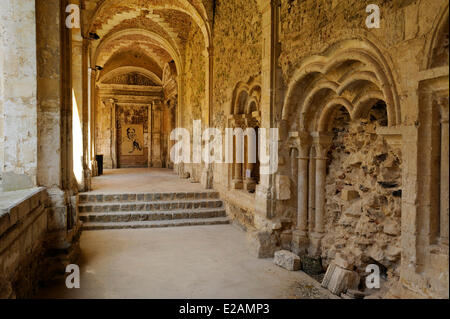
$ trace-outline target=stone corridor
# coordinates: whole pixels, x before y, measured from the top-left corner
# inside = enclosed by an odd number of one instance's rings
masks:
[[[336,298],[318,283],[303,272],[288,272],[272,263],[272,259],[256,259],[250,255],[247,248],[245,234],[231,225],[222,226],[203,226],[142,230],[112,230],[89,232],[83,232],[81,239],[81,249],[82,253],[80,261],[81,277],[81,289],[67,290],[63,279],[52,283],[38,294],[35,298],[77,298],[162,299],[257,299],[290,298],[308,299],[317,298]]]
[[[0,13],[0,299],[48,297],[153,298],[189,297],[298,298],[399,298],[449,299],[449,0],[1,0]],[[67,265],[82,263],[82,290],[69,292],[61,288]]]

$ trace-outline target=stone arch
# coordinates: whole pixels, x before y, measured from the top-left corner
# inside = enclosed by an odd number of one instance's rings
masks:
[[[250,78],[247,83],[243,82],[238,82],[234,90],[233,91],[232,98],[229,110],[230,115],[244,114],[247,110],[249,101],[254,101],[258,107],[258,111],[259,111],[261,95],[261,86],[258,78]],[[244,99],[243,104],[244,105],[240,105],[242,99]]]
[[[211,43],[211,29],[209,25],[207,17],[206,10],[203,4],[200,4],[202,13],[200,13],[192,3],[188,0],[177,0],[175,4],[167,4],[169,3],[161,4],[162,3],[155,4],[151,4],[149,0],[148,7],[151,7],[155,9],[168,9],[180,11],[190,16],[194,22],[198,25],[203,34],[206,47],[209,47]],[[98,5],[92,17],[89,21],[87,31],[86,33],[90,32],[98,15],[113,2],[116,0],[101,0]]]
[[[104,82],[116,76],[129,73],[134,72],[141,74],[155,82],[156,84],[161,85],[162,85],[162,80],[154,73],[144,68],[137,67],[133,67],[125,66],[126,67],[121,67],[114,69],[100,77],[99,82]]]
[[[94,66],[98,63],[100,55],[104,47],[108,44],[121,37],[126,36],[139,35],[147,37],[152,40],[158,43],[164,50],[168,52],[175,62],[177,70],[180,73],[183,69],[183,64],[180,56],[178,51],[173,47],[171,43],[159,35],[153,32],[146,30],[133,28],[120,31],[110,35],[101,40],[101,42],[93,53],[92,61]]]
[[[436,20],[432,29],[432,34],[426,46],[426,51],[427,53],[424,60],[423,67],[425,69],[427,69],[445,65],[445,61],[438,61],[437,54],[437,50],[441,50],[444,42],[445,38],[447,38],[447,59],[446,63],[448,66],[448,55],[449,17],[449,3],[445,3],[439,15]]]
[[[378,89],[382,94],[388,108],[389,126],[395,126],[401,123],[401,112],[395,83],[388,64],[381,53],[371,42],[356,40],[346,40],[333,45],[321,55],[306,58],[295,73],[288,87],[287,96],[282,112],[282,120],[287,121],[298,107],[300,111],[300,127],[305,127],[305,119],[311,110],[310,101],[316,92],[310,90],[317,89],[313,83],[322,79],[329,82],[325,85],[338,97],[342,97],[343,93],[353,87],[359,85],[364,88]],[[355,110],[355,114],[362,114],[361,110]],[[351,65],[356,66],[356,70],[351,69]],[[335,78],[331,81],[330,76]]]
[[[261,89],[259,78],[250,78],[248,82],[238,82],[232,94],[232,99],[229,110],[229,120],[228,127],[235,129],[242,129],[245,135],[241,140],[244,144],[244,163],[234,163],[236,157],[237,143],[239,136],[233,136],[233,162],[229,167],[229,176],[233,176],[232,185],[234,189],[244,189],[251,193],[255,192],[256,185],[259,183],[259,160],[257,155],[258,145],[258,133],[261,126],[261,113],[260,109]],[[256,159],[256,164],[247,160],[251,158],[250,152],[254,152]],[[248,129],[253,129],[253,131],[247,132]],[[250,136],[252,132],[255,136]]]
[[[370,141],[375,140],[380,151],[380,162],[384,159],[386,153],[394,153],[390,147],[383,143],[383,138],[378,132],[378,126],[384,126],[383,117],[387,117],[388,126],[395,127],[401,123],[401,112],[395,83],[388,62],[372,42],[352,39],[339,42],[330,47],[321,54],[305,58],[290,82],[282,112],[282,120],[289,127],[299,127],[299,132],[294,135],[302,136],[299,140],[302,156],[298,158],[298,181],[305,181],[298,186],[298,203],[297,228],[304,238],[296,244],[299,253],[326,259],[330,257],[321,254],[330,252],[329,246],[322,239],[331,240],[328,236],[334,236],[334,231],[330,224],[330,212],[334,209],[344,216],[344,209],[334,202],[328,202],[337,195],[329,193],[330,185],[340,185],[338,190],[348,203],[345,210],[359,198],[361,191],[352,178],[365,174],[362,164],[358,163],[359,159],[355,159],[355,168],[347,163],[353,160],[345,158],[358,150],[356,146],[365,147],[364,152],[370,151],[370,146],[358,140],[358,128],[363,136],[370,136]],[[392,185],[376,178],[378,175],[370,175],[371,187],[378,189],[378,181],[387,187]],[[395,164],[395,192],[401,185],[397,183],[401,175],[399,165]],[[341,148],[347,153],[341,158],[333,158],[334,151]],[[336,177],[330,168],[333,162],[334,169],[343,169],[344,173]],[[345,173],[350,168],[354,169],[353,175]],[[395,198],[396,208],[400,207],[398,198]],[[399,224],[400,211],[395,218]],[[378,122],[378,114],[382,114],[380,121],[383,125]],[[390,157],[397,158],[395,154]]]

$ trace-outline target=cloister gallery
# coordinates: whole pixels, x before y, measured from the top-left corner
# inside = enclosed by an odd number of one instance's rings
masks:
[[[198,273],[212,277],[204,291],[186,285],[186,297],[220,296],[224,286],[244,297],[277,297],[285,294],[287,281],[313,280],[319,298],[449,298],[449,8],[446,0],[144,0],[1,0],[0,13],[0,298],[26,298],[52,295],[52,283],[63,277],[69,263],[92,270],[116,258],[129,258],[128,270],[135,273],[133,294],[142,291],[140,297],[159,296],[178,297],[169,283],[137,275],[144,264],[132,253],[135,249],[148,260],[155,274],[167,276],[163,270],[173,266],[173,282],[183,274],[181,266],[190,268],[193,283]],[[187,140],[193,153],[210,141],[201,134],[210,127],[224,136],[227,130],[232,133],[222,150],[234,160],[220,163],[201,160],[177,161],[170,155],[177,142],[174,130],[183,128],[191,138]],[[374,265],[381,275],[381,286],[375,289],[366,288],[367,268]],[[163,252],[152,251],[154,242],[175,254],[195,254],[164,263]],[[271,171],[257,154],[276,154],[276,169]],[[92,271],[85,271],[84,282],[100,280]],[[367,26],[371,14],[380,18],[379,26]],[[273,272],[258,280],[264,269],[274,264]],[[118,297],[106,290],[92,297]],[[372,2],[379,11],[366,11]],[[264,141],[260,132],[266,132],[271,139]]]

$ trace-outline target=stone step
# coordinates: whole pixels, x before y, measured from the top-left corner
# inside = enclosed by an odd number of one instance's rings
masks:
[[[218,225],[229,224],[228,218],[224,217],[219,217],[217,218],[191,219],[178,219],[174,220],[154,221],[146,221],[124,222],[111,222],[107,223],[91,222],[83,223],[82,230],[96,230],[119,229],[130,229],[153,228],[178,227],[183,226],[191,226],[214,225]]]
[[[161,221],[166,220],[189,219],[200,219],[209,218],[226,217],[226,213],[225,210],[209,209],[202,209],[198,210],[178,210],[170,211],[148,212],[118,212],[96,213],[84,213],[80,214],[80,220],[84,222],[98,222],[102,223],[115,222],[123,222],[146,221]]]
[[[95,194],[83,193],[79,194],[79,203],[94,203],[117,202],[152,202],[156,201],[189,200],[214,199],[219,199],[219,193],[212,191],[207,191],[203,192],[188,192],[166,193],[141,193],[133,194],[134,193],[127,194]]]
[[[125,212],[134,211],[144,211],[148,212],[153,211],[162,211],[185,209],[183,210],[209,208],[223,208],[223,201],[216,199],[204,199],[202,200],[167,201],[135,202],[114,202],[92,203],[85,203],[77,205],[80,213],[103,212],[117,212],[121,211]]]

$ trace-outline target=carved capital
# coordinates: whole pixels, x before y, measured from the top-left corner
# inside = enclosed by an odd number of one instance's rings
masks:
[[[311,134],[313,139],[313,143],[316,151],[316,157],[319,159],[326,159],[328,151],[332,143],[332,138],[333,138],[331,134],[322,132],[315,132]]]

